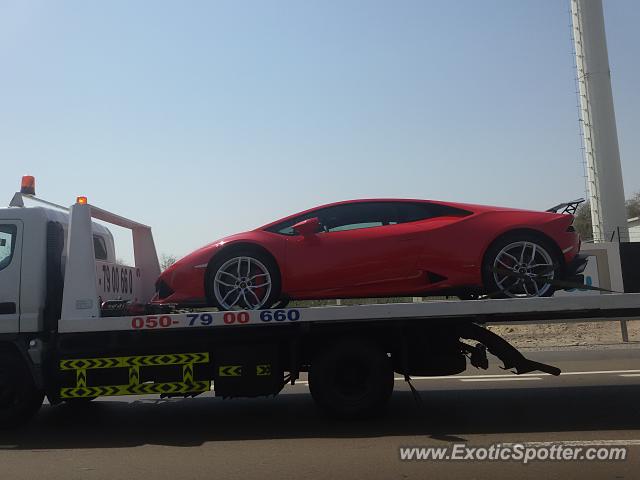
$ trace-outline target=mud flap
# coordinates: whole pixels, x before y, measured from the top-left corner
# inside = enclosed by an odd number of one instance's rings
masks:
[[[516,374],[522,374],[531,372],[536,370],[556,376],[560,374],[561,370],[556,367],[528,359],[514,347],[504,339],[498,335],[476,324],[460,325],[459,333],[461,338],[476,340],[487,347],[488,351],[500,359],[504,364],[503,369],[507,370],[514,369]]]

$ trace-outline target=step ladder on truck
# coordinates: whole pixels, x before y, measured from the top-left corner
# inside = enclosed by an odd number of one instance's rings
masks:
[[[9,208],[0,209],[0,428],[22,425],[37,412],[46,396],[50,404],[87,402],[100,396],[152,394],[188,397],[211,391],[222,397],[251,397],[276,395],[289,383],[294,384],[302,372],[308,373],[310,392],[320,409],[340,418],[363,418],[384,412],[394,387],[394,371],[410,382],[411,375],[441,376],[458,374],[470,366],[487,369],[489,351],[516,375],[537,370],[558,376],[558,368],[529,360],[506,341],[484,327],[489,323],[576,321],[639,318],[640,294],[617,294],[516,299],[497,299],[231,311],[180,310],[150,303],[160,271],[151,228],[92,205],[82,196],[68,209],[36,198],[33,177],[25,177],[21,191],[15,194]],[[132,230],[135,267],[118,265],[110,231],[95,220]]]

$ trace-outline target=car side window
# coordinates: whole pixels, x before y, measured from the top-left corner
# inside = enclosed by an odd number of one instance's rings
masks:
[[[414,222],[442,216],[466,216],[471,214],[471,212],[464,210],[444,205],[434,203],[422,202],[418,203],[404,202],[398,205],[402,223]]]
[[[0,225],[0,271],[10,265],[14,253],[17,236],[17,227],[14,225]]]
[[[319,216],[321,222],[327,232],[334,232],[393,225],[399,223],[399,216],[395,203],[391,202],[360,202],[355,203],[326,208]]]
[[[309,218],[318,217],[325,232],[334,232],[392,225],[402,223],[413,222],[441,216],[469,216],[471,212],[449,206],[425,202],[406,202],[388,201],[386,202],[356,202],[319,209],[280,223],[269,228],[268,231],[291,236],[296,235],[293,229],[293,225]]]
[[[320,221],[324,232],[334,232],[375,227],[399,223],[398,212],[394,202],[358,202],[348,204],[332,206],[313,211],[270,227],[267,231],[291,236],[296,234],[293,229],[293,225],[307,219],[317,217]]]
[[[332,232],[343,231],[358,229],[376,227],[383,226],[383,222],[377,221],[379,222],[365,222],[349,224],[345,225],[341,225],[330,228],[326,231]]]

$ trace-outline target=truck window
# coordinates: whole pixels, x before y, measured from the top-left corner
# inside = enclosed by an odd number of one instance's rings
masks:
[[[4,225],[0,224],[0,270],[6,268],[11,262],[15,246],[17,234],[17,227],[14,225]]]
[[[97,261],[98,260],[106,261],[108,258],[106,243],[103,237],[95,235],[93,237],[95,257]]]

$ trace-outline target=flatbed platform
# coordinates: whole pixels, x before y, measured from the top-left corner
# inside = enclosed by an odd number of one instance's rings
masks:
[[[543,323],[566,321],[590,321],[640,318],[640,294],[599,294],[601,295],[565,296],[542,298],[431,301],[415,303],[399,303],[341,306],[332,306],[242,311],[220,311],[96,318],[72,320],[61,319],[58,325],[59,333],[99,332],[112,331],[186,329],[206,329],[237,326],[273,326],[291,323],[314,323],[368,321],[384,321],[408,319],[440,320],[447,319],[483,323]]]

